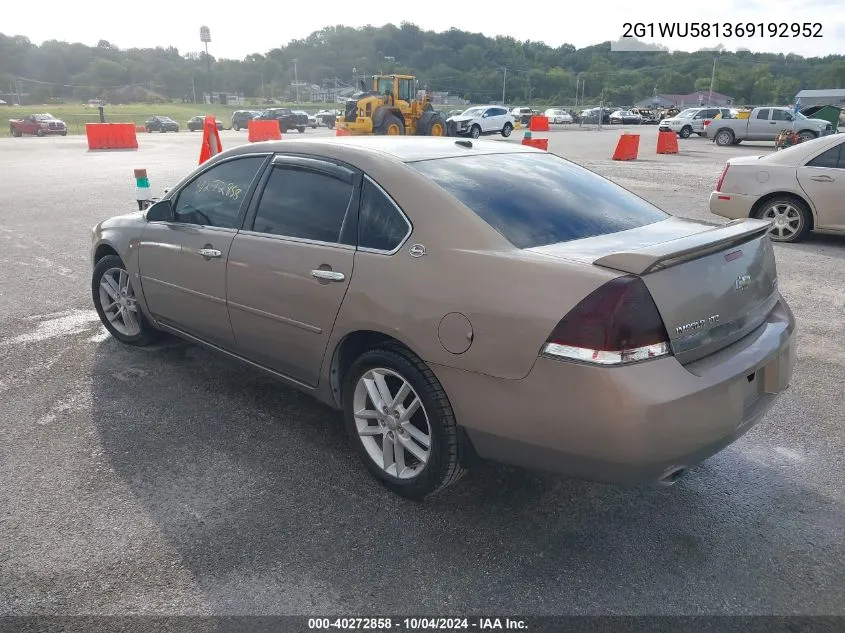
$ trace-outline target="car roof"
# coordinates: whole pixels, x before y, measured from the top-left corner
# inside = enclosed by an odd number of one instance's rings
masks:
[[[377,154],[395,159],[400,162],[412,162],[426,160],[485,154],[530,153],[540,151],[517,143],[488,140],[465,140],[452,138],[422,137],[352,136],[354,137],[330,137],[297,141],[290,140],[255,143],[236,147],[223,153],[229,155],[267,151],[278,152],[297,152],[306,149],[310,152],[318,153],[321,148],[326,148],[334,155],[346,155],[351,162],[356,155],[369,154]],[[471,143],[471,147],[467,147],[465,143]]]

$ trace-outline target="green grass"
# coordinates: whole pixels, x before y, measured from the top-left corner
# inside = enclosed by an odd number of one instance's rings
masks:
[[[210,114],[218,118],[227,129],[230,125],[231,115],[235,110],[248,109],[260,110],[262,106],[230,106],[172,103],[158,105],[144,104],[105,106],[106,122],[131,122],[140,126],[153,115],[167,116],[179,122],[182,130],[187,131],[187,121],[194,116]],[[9,119],[19,119],[31,114],[48,112],[67,123],[69,134],[85,134],[85,123],[99,123],[99,113],[96,107],[92,108],[77,104],[41,104],[43,105],[0,107],[0,113],[4,118],[0,123],[0,136],[9,136],[9,126],[5,123]],[[339,104],[311,104],[283,104],[263,107],[287,107],[313,113],[323,109],[337,109]]]

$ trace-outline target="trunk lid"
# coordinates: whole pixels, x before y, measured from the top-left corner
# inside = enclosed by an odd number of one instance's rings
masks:
[[[618,233],[532,249],[536,252],[555,257],[570,259],[640,276],[651,294],[666,326],[674,354],[682,364],[692,362],[726,347],[751,332],[764,322],[779,298],[775,260],[772,246],[767,234],[769,223],[761,220],[739,220],[724,224],[712,224],[671,217],[664,221]]]

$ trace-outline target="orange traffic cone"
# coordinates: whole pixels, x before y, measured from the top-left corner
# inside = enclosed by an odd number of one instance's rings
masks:
[[[615,151],[612,157],[613,160],[622,161],[633,160],[637,159],[640,136],[639,134],[622,133],[619,140]]]
[[[201,164],[222,151],[222,146],[218,132],[215,118],[209,114],[205,119],[201,150],[199,160],[199,164]]]

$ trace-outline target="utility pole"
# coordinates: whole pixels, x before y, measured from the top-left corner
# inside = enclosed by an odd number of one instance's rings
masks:
[[[195,85],[194,76],[192,75],[191,79],[192,83],[193,103],[195,104],[197,103]]]
[[[713,92],[716,67],[718,56],[715,56],[714,59],[710,85],[708,101],[708,105],[712,105],[712,94]],[[723,51],[720,48],[719,57]]]
[[[507,67],[504,67],[503,85],[502,94],[502,105],[504,106],[506,102],[506,89],[507,71]]]
[[[295,80],[295,93],[296,91],[295,103],[299,103],[299,89],[297,69],[297,58],[292,61],[294,62]]]

